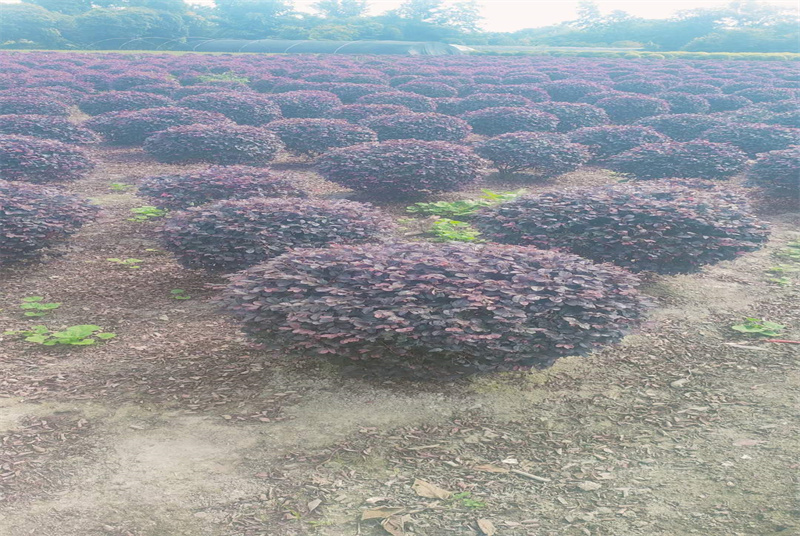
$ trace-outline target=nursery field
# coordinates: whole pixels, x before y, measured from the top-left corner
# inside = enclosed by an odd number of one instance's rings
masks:
[[[774,62],[512,58],[375,58],[8,53],[0,59],[0,534],[50,536],[506,535],[511,536],[786,536],[800,531],[800,164],[797,105],[800,79],[790,65]]]

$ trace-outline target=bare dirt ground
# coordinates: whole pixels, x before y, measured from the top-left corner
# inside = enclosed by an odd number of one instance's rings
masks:
[[[0,532],[9,536],[152,536],[415,535],[584,536],[786,536],[800,533],[800,345],[761,342],[738,334],[728,327],[751,315],[788,325],[783,339],[800,340],[800,277],[787,287],[770,284],[765,270],[779,262],[774,256],[788,241],[800,238],[800,213],[768,215],[775,232],[767,249],[689,276],[651,278],[643,289],[659,303],[643,331],[618,346],[586,358],[565,358],[548,371],[486,375],[445,384],[344,378],[333,366],[268,354],[244,339],[233,322],[216,312],[208,284],[223,281],[182,269],[158,246],[155,222],[128,222],[130,208],[148,204],[130,192],[111,191],[109,183],[135,183],[143,176],[186,168],[151,163],[138,150],[94,148],[101,163],[92,176],[70,187],[102,205],[103,215],[43,262],[1,272],[0,322],[5,330],[41,323],[54,327],[91,323],[118,334],[116,339],[95,346],[42,348],[8,336],[0,342]],[[25,320],[19,309],[20,299],[35,294],[63,305],[43,319]],[[276,165],[318,194],[338,194],[299,163]],[[584,171],[560,178],[558,184],[602,183],[612,179],[602,171]],[[421,497],[412,486],[417,478],[453,494],[441,499]],[[141,269],[131,269],[106,261],[110,258],[142,258]],[[184,289],[193,299],[173,300],[172,289]],[[379,518],[394,514],[383,527]]]

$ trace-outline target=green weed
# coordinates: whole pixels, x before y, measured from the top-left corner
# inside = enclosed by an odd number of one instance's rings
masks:
[[[25,341],[46,346],[64,345],[79,346],[90,345],[95,344],[98,340],[103,341],[113,338],[117,335],[109,332],[104,332],[102,327],[95,325],[77,325],[71,326],[59,331],[52,331],[44,325],[36,325],[29,330],[11,331],[7,331],[2,335],[10,335],[23,337]]]
[[[785,326],[780,324],[755,318],[746,318],[743,323],[731,326],[733,330],[750,335],[758,336],[773,337],[778,336]]]
[[[44,298],[40,296],[33,296],[31,297],[23,298],[20,305],[20,309],[25,310],[24,316],[29,317],[43,317],[51,311],[60,307],[62,303],[47,303],[43,302]]]

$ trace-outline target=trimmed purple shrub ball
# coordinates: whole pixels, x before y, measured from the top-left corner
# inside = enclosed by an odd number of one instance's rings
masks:
[[[605,111],[613,122],[620,123],[631,123],[641,118],[651,116],[669,113],[670,109],[669,103],[661,99],[639,95],[631,95],[629,96],[614,96],[599,100],[594,104]]]
[[[38,96],[26,96],[0,95],[0,115],[38,115],[69,116],[69,108],[67,104],[49,98]]]
[[[767,227],[749,213],[745,199],[737,194],[717,188],[700,189],[671,181],[658,181],[653,183],[616,185],[584,190],[553,192],[523,197],[480,212],[473,222],[486,239],[505,243],[568,251],[597,262],[609,262],[634,271],[650,271],[669,274],[693,272],[705,265],[733,259],[745,252],[757,250],[766,242],[768,235]]]
[[[377,141],[378,137],[375,132],[364,126],[356,125],[343,120],[333,119],[285,119],[270,123],[264,127],[278,135],[284,144],[287,151],[298,155],[313,156],[321,154],[333,148],[347,147],[358,144]]]
[[[788,149],[761,154],[756,161],[746,173],[746,181],[749,186],[755,186],[764,189],[769,196],[788,198],[800,202],[800,147],[793,147]]]
[[[341,200],[248,198],[239,200],[225,200],[175,213],[165,223],[162,236],[167,249],[173,252],[184,267],[219,272],[233,272],[252,266],[296,248],[319,248],[337,244],[352,244],[382,240],[395,229],[392,220],[368,204]]]
[[[0,267],[23,261],[35,259],[40,255],[42,249],[58,243],[77,231],[82,225],[92,220],[98,209],[86,201],[65,193],[58,188],[0,180],[0,255]]]
[[[555,116],[560,120],[557,129],[560,132],[566,132],[580,128],[582,128],[605,125],[610,123],[610,119],[607,113],[602,109],[590,104],[572,103],[555,103],[549,102],[534,105],[536,109],[549,113]]]
[[[560,102],[577,102],[584,96],[590,93],[602,92],[609,89],[605,86],[594,82],[568,79],[551,82],[542,85],[542,87],[549,95],[553,101]]]
[[[489,136],[495,136],[509,132],[534,131],[556,131],[559,121],[556,116],[533,108],[509,107],[496,107],[470,112],[462,116],[470,125],[474,133]]]
[[[89,115],[93,116],[115,111],[127,111],[170,106],[174,106],[174,102],[171,98],[158,94],[145,92],[125,91],[112,91],[86,96],[78,102],[78,106],[81,111]]]
[[[770,102],[774,102],[784,100],[792,100],[797,98],[798,91],[793,89],[788,89],[761,87],[754,87],[737,91],[735,94],[746,98],[755,103]]]
[[[765,123],[775,125],[779,125],[796,129],[800,129],[800,109],[797,110],[779,113],[765,120]]]
[[[221,125],[232,124],[230,120],[220,113],[208,112],[179,107],[165,107],[133,111],[111,112],[90,119],[83,124],[89,128],[103,135],[108,142],[117,145],[140,145],[150,136],[171,127],[195,124]]]
[[[229,92],[219,92],[217,93],[207,93],[185,97],[177,102],[178,106],[210,112],[216,112],[221,114],[238,124],[259,126],[281,118],[281,109],[271,98],[255,93]]]
[[[730,144],[737,147],[750,156],[754,156],[760,153],[783,150],[800,143],[800,130],[776,125],[752,123],[729,123],[714,127],[704,133],[703,138],[713,142]]]
[[[451,115],[459,115],[474,111],[497,107],[527,107],[533,105],[533,101],[519,95],[500,93],[478,93],[459,99],[442,99],[437,104],[437,112]]]
[[[405,113],[411,113],[410,109],[404,106],[384,104],[351,104],[333,108],[326,113],[326,117],[333,119],[343,119],[353,123],[358,123],[363,120],[374,116],[389,115]]]
[[[86,144],[95,143],[100,140],[99,136],[93,132],[74,123],[63,117],[43,115],[0,115],[0,134],[8,134],[21,135],[54,140],[74,144]]]
[[[642,119],[636,122],[637,125],[649,127],[677,141],[690,141],[701,137],[706,130],[725,124],[725,120],[711,116],[699,114],[665,114]]]
[[[361,124],[376,132],[379,140],[413,139],[429,141],[445,141],[456,142],[464,139],[470,134],[471,128],[467,122],[458,118],[436,113],[407,113],[390,115],[378,116],[365,119]]]
[[[324,90],[332,93],[338,96],[343,103],[348,104],[355,103],[357,99],[365,95],[386,92],[393,92],[397,91],[389,86],[370,84],[340,83],[324,84]]]
[[[164,175],[145,178],[138,188],[138,195],[146,197],[157,207],[173,210],[186,208],[226,199],[244,199],[254,197],[275,198],[294,197],[298,198],[307,197],[306,193],[296,187],[287,179],[281,178],[268,169],[245,166],[215,166],[199,172],[177,175]]]
[[[540,177],[551,177],[575,170],[588,161],[591,155],[587,147],[571,142],[569,137],[563,134],[534,132],[515,132],[501,135],[475,144],[475,151],[481,157],[490,161],[503,173],[507,173],[528,170]]]
[[[278,104],[284,117],[287,118],[319,118],[324,116],[332,109],[341,106],[342,102],[335,94],[324,91],[319,91],[307,90],[305,91],[294,91],[272,95],[270,98]]]
[[[166,163],[188,163],[205,162],[222,165],[255,165],[266,164],[274,159],[283,146],[277,135],[263,128],[249,126],[226,124],[193,124],[169,128],[148,137],[144,143],[144,151],[158,161]]]
[[[387,104],[404,106],[415,112],[421,113],[434,111],[436,107],[435,101],[428,97],[409,92],[404,92],[398,91],[396,92],[376,93],[360,97],[356,102],[360,104]]]
[[[646,144],[610,158],[606,163],[607,169],[628,174],[643,180],[667,178],[694,178],[718,180],[729,178],[743,170],[747,161],[746,154],[734,146],[699,140],[686,142],[670,142]]]
[[[592,154],[594,161],[602,161],[610,157],[648,143],[668,142],[670,138],[649,127],[634,125],[607,125],[609,126],[592,127],[575,130],[568,134],[572,142],[586,146]]]
[[[223,299],[226,309],[243,322],[245,331],[261,341],[301,355],[318,354],[342,364],[372,366],[382,375],[400,374],[432,379],[456,374],[547,367],[560,356],[584,354],[618,341],[641,321],[647,302],[637,293],[635,276],[609,265],[597,265],[573,255],[513,246],[417,242],[334,247],[316,250],[296,250],[232,277]]]
[[[321,156],[318,161],[318,170],[323,177],[333,182],[374,197],[401,198],[419,197],[438,192],[457,191],[472,183],[479,177],[483,161],[475,155],[470,148],[443,142],[411,140],[395,140],[376,144],[365,144],[333,150]]]
[[[9,135],[0,137],[0,178],[11,181],[22,181],[35,183],[66,182],[81,178],[94,168],[95,164],[81,148],[58,141],[27,136]]]
[[[704,97],[684,93],[670,92],[664,92],[655,96],[669,104],[669,111],[661,113],[682,114],[702,114],[710,111],[710,103]]]
[[[707,95],[699,95],[708,102],[709,106],[708,112],[713,113],[723,112],[737,110],[747,106],[752,103],[750,100],[740,96],[734,95]]]
[[[414,93],[432,98],[443,98],[456,97],[458,94],[458,90],[444,83],[424,80],[413,80],[413,81],[397,86],[397,90]]]

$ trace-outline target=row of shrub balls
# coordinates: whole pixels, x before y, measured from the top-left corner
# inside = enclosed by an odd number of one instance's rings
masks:
[[[582,354],[614,342],[639,325],[650,304],[637,290],[636,272],[687,273],[761,247],[769,235],[766,226],[751,215],[741,195],[702,181],[661,180],[666,177],[727,178],[743,170],[749,158],[748,180],[775,196],[797,195],[797,115],[792,107],[800,79],[784,66],[722,62],[562,62],[537,59],[503,59],[267,58],[176,57],[66,56],[56,59],[31,55],[0,58],[0,154],[0,203],[6,216],[0,222],[0,265],[31,260],[93,218],[95,207],[48,184],[81,178],[94,164],[77,145],[98,142],[139,146],[160,161],[222,164],[197,173],[152,177],[141,182],[139,194],[172,211],[161,231],[163,242],[183,266],[232,277],[222,301],[254,337],[300,355],[321,353],[333,359],[400,370],[469,372],[547,366],[560,356]],[[501,172],[527,171],[551,177],[590,162],[649,181],[525,196],[479,212],[472,220],[488,244],[409,242],[397,234],[393,220],[369,204],[311,198],[294,184],[263,167],[282,150],[317,158],[316,168],[326,179],[379,198],[412,197],[461,189],[477,179],[490,161]],[[80,126],[67,119],[72,104],[93,117]]]
[[[223,300],[224,307],[243,322],[246,331],[261,341],[300,355],[323,354],[338,362],[360,361],[367,370],[373,365],[402,374],[436,375],[550,366],[560,356],[583,354],[619,340],[642,321],[650,303],[637,290],[636,272],[685,273],[759,249],[768,239],[768,228],[749,213],[743,196],[708,183],[661,180],[528,195],[478,212],[471,221],[488,241],[484,244],[409,242],[399,233],[393,219],[369,204],[345,200],[314,199],[285,179],[264,168],[225,166],[183,175],[156,176],[143,180],[138,191],[158,206],[174,209],[161,228],[162,242],[184,267],[231,275]],[[6,216],[0,222],[0,266],[36,258],[43,248],[65,238],[93,218],[97,208],[55,187],[0,180],[0,203]]]

